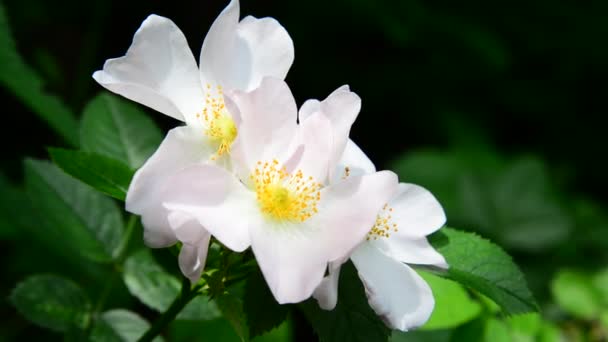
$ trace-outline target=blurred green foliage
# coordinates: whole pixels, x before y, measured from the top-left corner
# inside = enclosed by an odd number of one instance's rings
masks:
[[[433,3],[416,0],[391,1],[353,0],[293,2],[243,0],[243,13],[276,17],[286,26],[295,41],[297,58],[288,80],[299,102],[311,97],[321,98],[345,82],[363,97],[363,109],[352,136],[380,166],[389,166],[399,173],[401,180],[429,187],[445,207],[449,225],[477,232],[506,249],[520,266],[541,308],[541,314],[507,317],[483,294],[425,272],[436,293],[438,310],[424,328],[411,333],[392,333],[392,341],[601,341],[608,339],[608,232],[605,125],[608,66],[608,2],[598,0],[583,3],[538,1]],[[163,134],[139,107],[111,96],[101,95],[88,102],[99,89],[90,76],[107,58],[123,55],[138,24],[151,12],[170,17],[183,29],[195,52],[199,50],[203,34],[226,1],[176,3],[144,0],[121,2],[63,0],[59,2],[5,0],[0,12],[0,83],[7,128],[16,134],[3,134],[4,154],[0,176],[0,242],[3,251],[1,288],[5,301],[0,310],[0,340],[34,339],[59,340],[62,335],[37,329],[23,318],[67,332],[66,339],[79,340],[78,327],[85,326],[98,341],[133,341],[179,292],[179,272],[175,268],[175,256],[167,251],[142,251],[141,228],[136,221],[123,218],[115,202],[72,178],[50,163],[24,157],[48,159],[46,146],[81,147],[80,153],[97,154],[124,164],[125,170],[137,169],[158,144]],[[307,341],[315,337],[299,311],[271,316],[256,330],[246,330],[247,316],[257,304],[239,303],[243,289],[230,288],[227,296],[210,301],[203,297],[170,326],[164,337],[169,341],[230,341],[272,330],[254,341]],[[82,169],[68,169],[64,171],[117,198],[124,194],[124,174],[82,175]],[[56,299],[60,313],[41,311],[31,293]],[[154,118],[164,129],[176,124],[155,114]],[[389,334],[387,330],[362,327],[365,333]],[[88,247],[73,251],[71,239]],[[152,293],[141,291],[141,281],[155,280],[144,288]],[[146,258],[131,266],[134,257]],[[29,286],[38,286],[39,290],[23,291]],[[228,318],[218,318],[218,309]],[[62,293],[52,289],[61,284]]]

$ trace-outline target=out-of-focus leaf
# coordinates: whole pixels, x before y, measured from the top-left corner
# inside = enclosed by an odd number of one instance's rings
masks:
[[[153,309],[162,312],[167,310],[175,298],[179,295],[181,288],[181,281],[163,269],[156,261],[148,249],[143,249],[128,257],[125,263],[124,268],[123,278],[131,294],[137,298],[143,303]],[[219,311],[214,302],[209,301],[208,298],[200,296],[192,300],[182,311],[177,318],[187,320],[210,320],[219,317]]]
[[[34,207],[44,219],[39,226],[41,234],[45,234],[47,239],[56,239],[62,241],[76,252],[93,260],[103,262],[110,262],[118,254],[124,227],[120,212],[116,204],[109,198],[91,188],[68,175],[52,164],[46,161],[26,160],[25,164],[26,186],[27,193]]]
[[[499,320],[495,318],[490,318],[486,320],[483,339],[484,342],[510,342],[514,341],[511,337],[507,324],[503,321]]]
[[[434,330],[430,331],[420,330],[416,330],[405,332],[394,330],[389,340],[391,342],[447,342],[451,341],[451,330]]]
[[[543,321],[540,328],[537,341],[542,342],[564,342],[566,341],[558,327],[552,323],[547,321]]]
[[[608,309],[608,268],[606,268],[601,271],[593,275],[592,279],[592,283],[595,289],[601,297],[602,304]]]
[[[44,85],[40,77],[32,68],[25,64],[18,52],[16,45],[13,39],[3,4],[0,3],[0,84],[11,92],[20,99],[22,103],[35,113],[72,146],[78,146],[78,124],[72,111],[62,102],[57,97],[47,94],[44,90]]]
[[[12,292],[10,300],[13,304],[22,315],[34,323],[43,327],[57,331],[65,332],[73,327],[82,328],[88,323],[91,306],[89,300],[84,292],[76,283],[61,277],[53,275],[34,275],[19,283]]]
[[[103,313],[97,320],[90,337],[90,341],[97,342],[135,342],[149,329],[150,325],[148,322],[135,313],[122,309],[115,309]],[[165,340],[159,336],[152,341],[156,342],[161,342]]]
[[[68,150],[56,148],[50,148],[49,152],[53,161],[65,172],[98,190],[113,197],[124,201],[126,196],[127,191],[134,172],[126,165],[121,162],[96,153]]]
[[[481,312],[482,307],[478,302],[474,301],[463,287],[457,283],[453,281],[439,277],[427,272],[417,271],[431,287],[435,301],[435,306],[429,321],[420,328],[426,330],[448,329],[460,325],[473,319],[478,316]]]
[[[533,342],[537,341],[538,336],[541,328],[542,323],[542,319],[538,313],[528,313],[530,314],[516,315],[508,318],[506,321],[513,341],[520,342],[527,342],[525,341]]]
[[[551,287],[552,293],[559,306],[566,311],[576,317],[584,319],[595,319],[599,314],[601,306],[601,300],[599,295],[594,288],[588,275],[576,271],[568,270],[560,270],[552,282]]]
[[[289,310],[288,306],[278,304],[274,298],[265,281],[261,273],[255,272],[249,276],[246,283],[243,301],[243,308],[246,315],[249,332],[251,338],[261,335],[280,325],[287,317]]]
[[[445,258],[450,267],[443,275],[485,295],[501,306],[504,311],[509,314],[527,313],[537,311],[537,306],[533,297],[527,286],[524,276],[509,256],[501,248],[487,240],[482,238],[475,234],[459,231],[449,228],[444,228],[430,237],[431,243]]]
[[[84,111],[81,124],[81,139],[82,149],[86,151],[95,152],[120,161],[134,169],[138,169],[160,144],[162,137],[161,133],[154,123],[136,104],[108,93],[102,93],[89,102]]]
[[[14,185],[0,173],[0,240],[12,239],[16,237],[20,234],[20,230],[35,227],[38,223],[32,214],[31,205],[24,190]]]
[[[413,152],[394,163],[394,168],[403,181],[416,183],[426,187],[436,196],[445,209],[452,224],[470,227],[494,239],[501,244],[512,249],[536,251],[555,246],[567,238],[572,228],[572,220],[556,195],[551,183],[549,173],[541,161],[532,157],[524,157],[507,162],[498,158],[492,151],[470,148],[444,153],[425,151]]]
[[[337,306],[333,311],[327,311],[320,309],[316,301],[311,299],[299,305],[318,335],[321,342],[350,341],[386,341],[390,335],[390,331],[370,307],[362,284],[352,263],[348,262],[341,267]]]
[[[249,333],[249,329],[247,325],[247,318],[244,311],[242,300],[235,296],[229,293],[226,293],[216,298],[216,302],[223,315],[231,324],[236,333],[238,334],[242,341],[250,341]]]

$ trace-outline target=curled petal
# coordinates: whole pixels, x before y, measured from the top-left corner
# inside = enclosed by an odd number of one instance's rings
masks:
[[[194,122],[196,113],[201,110],[204,101],[203,92],[198,76],[198,69],[195,60],[183,34],[175,24],[169,19],[155,15],[150,15],[142,24],[135,34],[131,45],[124,57],[107,60],[102,70],[94,72],[93,77],[96,81],[109,90],[154,109],[162,113],[182,121]]]
[[[429,319],[434,307],[434,297],[428,284],[411,268],[387,256],[368,243],[364,243],[355,250],[351,258],[365,287],[369,303],[372,308],[391,328],[405,331],[422,325]]]

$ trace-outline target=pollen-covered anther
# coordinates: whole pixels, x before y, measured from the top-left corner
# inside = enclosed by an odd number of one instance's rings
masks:
[[[385,204],[379,214],[377,215],[376,220],[374,225],[368,234],[367,238],[368,242],[371,238],[372,239],[376,240],[380,238],[389,238],[392,232],[398,232],[398,228],[397,224],[392,221],[392,216],[393,208]]]
[[[212,89],[211,84],[206,84],[206,95],[205,102],[202,113],[197,113],[196,117],[202,121],[205,128],[204,133],[214,142],[218,144],[217,151],[210,159],[214,160],[226,153],[230,153],[230,148],[237,135],[237,128],[232,118],[226,109],[223,97],[223,91],[221,86],[217,86],[216,89]]]
[[[312,177],[306,177],[301,170],[289,174],[285,168],[280,166],[276,159],[271,162],[258,162],[254,171],[250,176],[255,188],[258,203],[261,211],[269,218],[279,221],[304,222],[319,211],[317,205],[321,196],[320,194],[321,184],[315,182]]]

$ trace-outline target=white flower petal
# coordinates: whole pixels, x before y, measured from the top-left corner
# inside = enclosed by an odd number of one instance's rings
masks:
[[[303,103],[299,111],[298,118],[300,122],[302,122],[311,115],[316,112],[321,111],[321,101],[314,99],[309,99]],[[343,85],[334,91],[330,96],[334,95],[334,93],[338,93],[346,91],[350,91],[349,85]]]
[[[164,205],[168,210],[181,212],[196,218],[200,224],[223,244],[234,251],[241,252],[250,246],[249,225],[253,224],[258,220],[260,215],[256,203],[255,194],[246,189],[240,181],[230,173],[216,165],[200,164],[185,168],[171,178],[164,194]],[[180,223],[170,221],[172,227]],[[171,215],[170,220],[176,217]]]
[[[198,75],[198,69],[195,60],[184,36],[177,26],[171,20],[155,15],[150,15],[142,24],[135,34],[131,45],[124,57],[107,60],[102,70],[95,72],[93,77],[96,81],[109,90],[182,121],[191,122],[195,121],[195,114],[202,109],[204,102],[203,92]]]
[[[347,257],[358,244],[363,241],[374,223],[378,212],[387,201],[395,193],[398,182],[395,174],[389,171],[381,171],[369,175],[355,176],[325,188],[321,189],[321,199],[319,203],[319,213],[310,217],[311,225],[321,227],[320,232],[322,237],[318,243],[325,245],[328,252],[328,261],[334,261]]]
[[[290,151],[294,148],[289,144],[297,134],[297,106],[289,88],[285,82],[272,78],[265,78],[258,89],[248,93],[239,91],[232,92],[226,96],[233,105],[237,107],[241,121],[237,138],[233,144],[231,154],[242,179],[247,179],[250,172],[258,161],[271,161],[275,159],[283,163],[290,155]]]
[[[157,150],[134,175],[129,187],[126,198],[126,209],[130,212],[142,215],[145,209],[155,206],[160,206],[160,196],[164,190],[164,184],[172,174],[189,165],[207,160],[215,152],[206,142],[204,134],[188,126],[184,126],[171,129]]]
[[[369,241],[372,245],[379,249],[392,258],[396,260],[410,264],[429,265],[435,266],[443,268],[448,268],[448,265],[444,257],[431,246],[425,237],[419,238],[414,238],[397,234],[399,233],[391,233],[390,238],[381,238]]]
[[[314,291],[312,296],[316,299],[318,303],[320,308],[326,310],[333,310],[337,304],[338,296],[338,292],[339,278],[341,266],[342,262],[331,262],[328,266],[328,275],[324,277],[320,284]]]
[[[295,303],[309,298],[322,281],[327,264],[333,261],[342,262],[364,238],[374,221],[378,211],[393,194],[397,184],[397,176],[387,170],[371,175],[356,177],[322,190],[319,205],[319,211],[304,222],[283,222],[279,223],[266,219],[259,223],[250,225],[252,249],[264,276],[276,300],[280,303]]]
[[[238,25],[237,31],[240,38],[244,40],[249,50],[249,55],[251,59],[250,73],[247,87],[243,90],[252,90],[259,86],[263,78],[268,76],[280,79],[284,79],[294,60],[294,47],[290,36],[281,24],[273,18],[263,18],[259,19],[249,16],[243,19]]]
[[[373,173],[376,172],[375,165],[367,156],[351,139],[348,139],[346,146],[333,174],[333,177],[330,183],[335,183],[346,177]]]
[[[144,230],[143,235],[143,239],[146,245],[152,248],[164,248],[173,245],[176,241],[175,235],[169,224],[168,219],[169,212],[158,202],[156,202],[139,212]]]
[[[144,228],[144,240],[149,247],[166,247],[175,243],[176,237],[167,220],[168,212],[162,205],[164,188],[170,176],[185,167],[207,159],[212,152],[205,150],[205,139],[203,135],[190,127],[185,126],[171,129],[157,150],[135,174],[130,184],[126,198],[126,210],[132,213],[141,215]]]
[[[315,232],[311,232],[300,225],[270,226],[267,222],[251,227],[252,250],[269,287],[278,303],[282,304],[300,302],[310,297],[322,280],[328,262],[327,252]]]
[[[271,18],[265,18],[259,19],[249,16],[245,18],[239,23],[239,4],[238,0],[232,0],[213,23],[205,40],[201,51],[200,60],[201,79],[203,83],[219,84],[228,89],[235,89],[249,91],[257,88],[264,77],[269,76],[284,79],[294,59],[294,53],[293,42],[284,28],[275,20]]]
[[[244,41],[237,38],[237,28],[239,17],[240,6],[238,0],[232,0],[229,4],[218,16],[210,28],[202,46],[199,62],[200,66],[200,79],[203,84],[209,83],[215,86],[220,85],[227,89],[245,89],[248,79],[250,65],[249,61],[251,57],[246,55],[248,52]]]
[[[395,235],[407,237],[422,238],[440,229],[446,223],[446,217],[443,209],[435,197],[427,190],[417,185],[404,183],[400,183],[396,195],[392,198],[388,204],[393,208],[392,216],[394,221],[398,227],[398,231]]]
[[[328,158],[332,148],[333,138],[331,123],[322,113],[316,113],[304,122],[299,125],[298,134],[292,146],[302,147],[301,154],[293,164],[287,168],[301,170],[304,175],[313,177],[315,181],[322,184],[326,183],[328,175],[329,162]]]
[[[358,271],[360,277],[364,284],[370,305],[379,316],[392,328],[404,331],[420,326],[428,320],[434,308],[434,297],[428,284],[411,268],[387,256],[369,244],[363,243],[352,254],[351,259]]]
[[[200,278],[205,266],[211,234],[206,233],[201,239],[194,244],[183,244],[178,259],[180,270],[192,283],[196,283]]]
[[[174,211],[169,213],[168,217],[168,221],[170,222],[176,237],[180,242],[188,244],[195,244],[204,237],[209,234],[199,222],[195,218],[188,214],[176,211]]]

